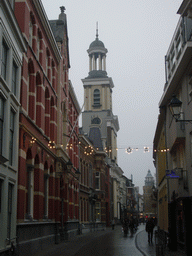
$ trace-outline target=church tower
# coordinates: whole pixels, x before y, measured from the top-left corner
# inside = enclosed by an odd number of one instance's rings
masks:
[[[112,108],[112,90],[114,87],[113,81],[111,77],[108,77],[106,70],[106,58],[107,50],[103,42],[99,40],[98,27],[96,31],[96,36],[95,40],[91,43],[88,50],[87,50],[89,58],[89,70],[88,77],[82,80],[84,88],[84,112],[82,113],[82,117],[83,131],[88,134],[89,137],[93,144],[98,150],[102,150],[107,152],[109,157],[113,162],[117,163],[117,133],[119,129],[119,124],[117,115],[113,115]]]

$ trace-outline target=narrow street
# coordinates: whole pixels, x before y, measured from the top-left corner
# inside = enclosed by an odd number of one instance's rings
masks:
[[[145,225],[141,224],[138,228],[137,232],[131,237],[129,233],[127,237],[124,237],[124,234],[122,233],[121,226],[116,226],[114,231],[108,228],[104,231],[98,231],[91,233],[83,235],[78,236],[68,241],[42,251],[33,256],[65,256],[63,255],[72,256],[105,256],[103,255],[112,256],[143,256],[141,255],[150,256],[155,256],[155,239],[152,245],[149,245],[147,241],[147,234],[145,231]]]

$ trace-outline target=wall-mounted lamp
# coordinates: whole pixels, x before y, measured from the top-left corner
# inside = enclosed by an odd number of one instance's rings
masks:
[[[72,168],[73,165],[70,159],[69,159],[67,163],[66,162],[67,170],[68,171],[70,172]]]
[[[36,141],[36,138],[34,137],[33,136],[29,142],[29,147],[31,148]]]
[[[181,114],[181,110],[182,102],[177,98],[176,97],[174,94],[169,104],[169,108],[173,117],[175,118],[176,122],[179,122],[192,123],[192,120],[186,120],[180,119]]]

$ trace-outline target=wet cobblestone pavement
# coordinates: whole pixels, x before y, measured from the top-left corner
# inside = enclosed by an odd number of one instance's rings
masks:
[[[135,234],[131,237],[129,233],[126,238],[124,235],[121,230],[121,226],[116,226],[115,230],[112,232],[103,235],[95,239],[90,243],[82,247],[75,255],[76,256],[105,256],[103,255],[112,256],[139,256],[143,255],[136,247],[135,242],[135,238],[136,234]]]
[[[144,229],[145,229],[145,225],[141,224],[138,228],[137,232],[131,237],[129,233],[125,238],[122,231],[121,226],[116,226],[114,231],[110,228],[108,228],[104,231],[97,231],[90,233],[74,237],[70,240],[51,247],[46,248],[46,250],[41,251],[37,254],[32,256],[106,256],[143,256],[141,255],[148,256],[155,256],[155,243],[149,246],[147,240],[147,234]]]

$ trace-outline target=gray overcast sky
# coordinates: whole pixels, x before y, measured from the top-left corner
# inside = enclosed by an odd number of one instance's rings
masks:
[[[87,51],[91,42],[95,40],[96,30],[96,23],[98,20],[99,28],[99,38],[105,45],[108,50],[106,63],[108,76],[112,78],[115,86],[113,90],[113,114],[118,115],[120,128],[118,135],[118,164],[124,172],[124,175],[130,178],[132,173],[135,185],[140,187],[140,193],[143,193],[144,179],[149,168],[154,176],[155,174],[155,168],[153,164],[152,152],[153,140],[159,111],[158,106],[165,82],[164,59],[170,43],[179,18],[177,11],[183,0],[82,0],[42,0],[48,19],[57,19],[60,12],[59,6],[65,6],[66,10],[68,26],[69,46],[69,51],[71,68],[69,75],[76,93],[80,106],[83,106],[84,91],[81,79],[87,77],[89,69],[89,61]],[[128,155],[124,149],[129,147],[134,148],[139,147],[138,151]],[[150,147],[150,153],[144,153],[143,151],[144,146]]]

